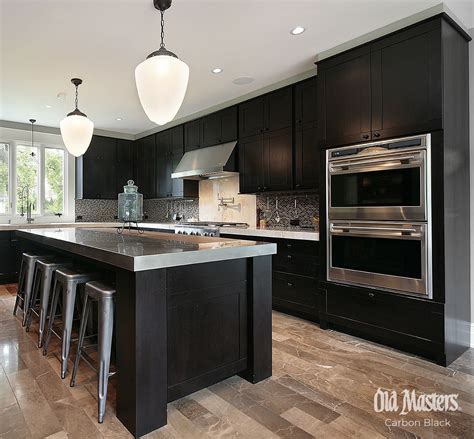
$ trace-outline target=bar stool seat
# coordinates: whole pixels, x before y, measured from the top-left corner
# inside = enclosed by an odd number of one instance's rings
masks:
[[[69,355],[76,297],[78,287],[87,283],[87,282],[98,278],[97,273],[64,267],[56,270],[55,279],[55,285],[49,313],[48,329],[44,346],[43,354],[46,356],[52,333],[62,340],[61,357],[61,378],[65,378],[67,370],[67,364]],[[62,297],[62,335],[57,334],[53,329],[54,316],[56,315],[58,300],[61,293]]]
[[[35,267],[35,273],[31,298],[26,325],[26,331],[29,331],[34,314],[39,317],[38,342],[38,347],[41,348],[43,343],[44,333],[46,321],[49,305],[55,271],[60,268],[72,267],[72,261],[67,260],[54,257],[47,257],[37,259]],[[35,309],[39,298],[39,307],[38,311]],[[54,286],[57,284],[54,281]]]
[[[116,291],[114,288],[104,283],[96,281],[91,281],[86,284],[84,305],[81,320],[77,353],[71,378],[71,387],[75,386],[75,380],[81,357],[95,370],[98,372],[98,421],[102,424],[105,413],[107,394],[108,378],[112,375],[110,372],[110,358],[111,354],[114,320],[114,302]],[[98,344],[99,366],[98,370],[93,366],[90,357],[83,351],[90,346],[84,346],[84,338],[88,319],[92,301],[98,301]]]
[[[40,258],[44,258],[46,255],[40,255],[29,252],[22,253],[22,256],[16,298],[13,313],[16,316],[17,310],[21,303],[23,314],[22,326],[26,325],[28,311],[31,298],[35,268],[36,261]]]

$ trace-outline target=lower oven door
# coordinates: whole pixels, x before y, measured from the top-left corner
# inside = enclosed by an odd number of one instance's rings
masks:
[[[352,221],[328,221],[328,265],[328,281],[331,281],[373,288],[387,289],[395,292],[432,298],[430,243],[426,223],[364,222]]]

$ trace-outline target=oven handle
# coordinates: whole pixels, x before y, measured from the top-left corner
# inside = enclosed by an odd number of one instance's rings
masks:
[[[406,161],[410,162],[417,159],[417,162],[421,163],[422,159],[421,155],[414,156],[413,154],[409,156],[404,156],[390,157],[375,159],[371,159],[355,161],[347,161],[334,163],[330,163],[330,171],[336,170],[340,168],[346,168],[348,169],[354,166],[370,166],[374,164],[378,164],[389,163],[398,164],[398,162]]]
[[[346,235],[351,235],[371,237],[392,238],[407,239],[411,239],[415,238],[419,239],[423,239],[424,233],[424,229],[408,228],[397,228],[381,227],[349,226],[347,227],[330,225],[330,233],[340,233]],[[367,232],[369,233],[362,233]]]

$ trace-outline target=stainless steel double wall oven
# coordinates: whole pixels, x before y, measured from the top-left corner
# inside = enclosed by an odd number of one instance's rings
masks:
[[[431,215],[430,134],[376,142],[326,150],[327,191],[326,195],[327,253],[327,273],[328,281],[390,290],[400,293],[432,298],[431,253]]]

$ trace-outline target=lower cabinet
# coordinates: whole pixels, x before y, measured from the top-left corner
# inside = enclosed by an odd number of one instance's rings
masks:
[[[20,252],[18,242],[15,236],[15,232],[5,231],[0,233],[0,284],[4,284],[17,281]]]

